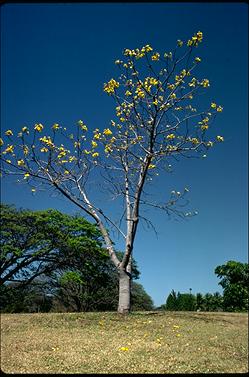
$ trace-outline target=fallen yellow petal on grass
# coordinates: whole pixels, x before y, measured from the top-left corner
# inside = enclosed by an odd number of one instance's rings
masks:
[[[122,347],[118,350],[123,351],[128,351],[130,349],[127,347]]]

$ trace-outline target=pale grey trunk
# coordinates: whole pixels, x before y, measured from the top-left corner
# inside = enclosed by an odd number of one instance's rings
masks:
[[[119,295],[118,312],[122,314],[125,314],[130,312],[130,308],[131,288],[131,274],[125,270],[120,268],[119,273]]]

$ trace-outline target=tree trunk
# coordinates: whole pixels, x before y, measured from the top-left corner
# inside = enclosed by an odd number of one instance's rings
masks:
[[[131,273],[130,273],[123,269],[119,269],[119,295],[118,312],[122,314],[128,314],[130,311],[130,307],[131,287]]]

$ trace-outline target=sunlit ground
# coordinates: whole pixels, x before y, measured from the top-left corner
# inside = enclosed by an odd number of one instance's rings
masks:
[[[157,312],[137,312],[124,317],[115,313],[98,313],[1,314],[2,337],[2,370],[6,373],[202,373],[210,373],[219,372],[223,373],[248,372],[248,315],[235,313]]]

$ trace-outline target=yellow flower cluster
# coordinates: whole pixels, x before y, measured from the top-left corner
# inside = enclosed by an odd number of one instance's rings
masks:
[[[208,141],[206,144],[207,147],[212,147],[213,146],[213,142],[212,141]]]
[[[54,145],[52,141],[50,136],[46,137],[48,136],[45,136],[39,139],[39,140],[45,144],[46,145],[52,148],[54,147]]]
[[[12,130],[7,130],[5,133],[5,135],[9,136],[13,136],[13,134]]]
[[[196,138],[192,138],[190,141],[195,145],[199,143],[199,140]]]
[[[109,82],[104,84],[104,91],[109,94],[113,94],[115,91],[115,89],[119,87],[119,81],[118,83],[115,79],[111,79]]]
[[[209,125],[208,124],[204,124],[201,126],[201,130],[204,131],[208,129],[209,127]]]
[[[185,70],[187,69],[183,69],[180,73],[180,74],[175,76],[176,85],[180,85],[179,84],[187,74],[189,77],[190,73]]]
[[[79,119],[78,124],[83,131],[87,131],[89,129],[87,127],[81,119],[80,121]]]
[[[129,49],[125,49],[123,54],[126,56],[133,57],[133,56],[137,59],[141,58],[145,56],[145,53],[152,51],[154,49],[149,45],[147,45],[138,50],[138,48],[134,50]]]
[[[141,88],[141,86],[138,86],[135,92],[136,95],[134,97],[135,99],[139,98],[143,98],[145,97],[145,93]]]
[[[35,124],[34,129],[35,130],[38,132],[42,132],[42,131],[44,127],[40,122],[39,124]]]
[[[188,46],[195,46],[197,47],[199,43],[201,43],[203,39],[203,33],[199,31],[190,39],[192,40],[188,40],[187,45]]]
[[[168,135],[167,135],[166,139],[171,140],[175,139],[175,135],[172,133]]]
[[[53,130],[58,130],[60,128],[59,124],[55,123],[52,127]]]
[[[153,169],[157,166],[156,165],[152,164],[149,164],[148,169]]]
[[[196,86],[198,82],[196,78],[194,76],[188,84],[190,87],[196,87]]]
[[[100,132],[96,132],[94,136],[94,139],[99,140],[101,137],[101,133]]]
[[[210,84],[208,79],[203,79],[201,83],[201,85],[205,88],[210,86]]]
[[[218,135],[217,137],[216,135],[216,140],[219,142],[223,142],[224,141],[224,137]]]
[[[112,135],[112,131],[108,128],[106,129],[104,129],[103,134],[106,135]]]
[[[157,52],[155,53],[151,56],[152,61],[153,60],[154,61],[158,61],[160,58],[160,54]]]
[[[24,145],[23,147],[23,151],[24,155],[28,155],[29,151],[29,149],[27,145]]]
[[[92,140],[91,142],[92,148],[96,148],[98,146],[97,142],[96,142]]]
[[[4,143],[2,138],[0,138],[0,145],[1,147]]]
[[[12,153],[14,152],[14,146],[12,145],[8,145],[6,149],[2,152],[3,154]]]
[[[159,82],[156,78],[150,77],[146,77],[144,82],[143,85],[146,91],[147,90],[149,92],[151,91],[151,87],[154,86],[158,85],[159,83]]]
[[[17,165],[20,166],[24,166],[25,164],[24,160],[22,159],[21,159],[17,161]]]

